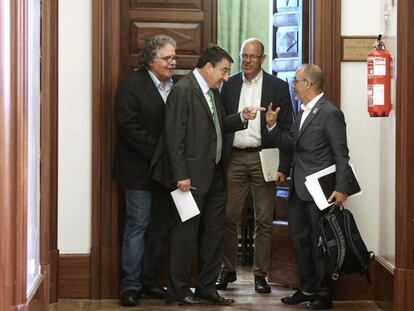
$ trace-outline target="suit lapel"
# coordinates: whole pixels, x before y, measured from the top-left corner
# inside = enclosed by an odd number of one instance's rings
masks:
[[[243,85],[242,74],[243,73],[239,73],[237,78],[236,81],[235,86],[233,89],[232,98],[235,100],[232,100],[232,105],[231,110],[232,108],[232,113],[236,113],[238,112],[240,99],[242,86]]]
[[[268,77],[265,71],[263,70],[262,86],[261,95],[261,107],[264,107],[266,110],[260,112],[261,122],[261,128],[263,129],[266,125],[266,117],[267,108],[270,102],[268,99],[269,98],[268,94],[272,88],[271,81]],[[275,104],[277,103],[272,103]]]
[[[302,125],[302,126],[299,131],[298,136],[298,140],[301,136],[311,123],[317,114],[319,109],[321,109],[321,104],[323,103],[323,99],[324,97],[318,100],[318,101],[312,109]]]
[[[193,73],[191,73],[189,77],[190,77],[191,83],[192,83],[195,90],[195,93],[204,109],[208,115],[210,119],[214,126],[214,122],[211,110],[209,105],[204,95],[198,82]]]

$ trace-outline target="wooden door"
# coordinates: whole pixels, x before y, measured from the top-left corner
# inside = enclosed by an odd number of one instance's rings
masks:
[[[175,39],[177,43],[177,70],[176,74],[181,75],[186,73],[195,66],[197,60],[201,52],[207,47],[209,43],[216,42],[217,33],[216,18],[216,0],[203,1],[201,0],[156,0],[152,1],[138,0],[132,0],[128,1],[124,0],[121,6],[121,75],[135,68],[137,64],[137,57],[138,53],[144,44],[145,40],[159,34],[169,35]]]
[[[113,124],[113,101],[118,81],[126,72],[133,70],[137,64],[137,56],[146,39],[158,34],[167,34],[177,41],[177,76],[183,75],[190,71],[195,65],[200,53],[211,43],[215,43],[217,36],[217,0],[109,0],[94,0],[93,5],[93,84],[93,134],[92,219],[91,276],[91,298],[117,298],[119,293],[121,236],[122,230],[122,198],[119,194],[117,186],[112,180],[112,157],[115,139],[115,132]]]

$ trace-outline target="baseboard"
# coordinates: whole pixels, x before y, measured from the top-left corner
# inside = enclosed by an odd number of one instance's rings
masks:
[[[376,260],[375,269],[375,277],[376,275],[375,284],[375,291],[374,298],[375,302],[379,305],[382,310],[387,311],[392,311],[394,302],[394,272],[395,268],[394,265],[389,262],[381,256],[378,256],[374,259]]]
[[[59,257],[58,286],[58,298],[90,298],[90,254],[61,254]]]

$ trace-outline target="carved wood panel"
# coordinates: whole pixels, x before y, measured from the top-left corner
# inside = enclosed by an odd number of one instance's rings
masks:
[[[216,18],[212,11],[216,6],[215,1],[191,1],[181,0],[149,1],[132,0],[128,1],[123,1],[121,7],[121,35],[125,40],[121,40],[121,64],[122,74],[137,67],[137,55],[147,39],[156,35],[161,34],[169,35],[175,39],[177,43],[177,70],[186,72],[193,68],[201,52],[206,48],[209,43],[216,41]]]

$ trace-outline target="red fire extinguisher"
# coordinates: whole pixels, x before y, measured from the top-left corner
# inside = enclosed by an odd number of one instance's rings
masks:
[[[367,61],[368,77],[368,110],[370,117],[383,117],[388,116],[391,110],[390,81],[391,81],[390,70],[391,57],[389,52],[385,50],[385,46],[382,40],[382,35],[378,35],[377,39],[374,45],[375,49],[369,52]]]

